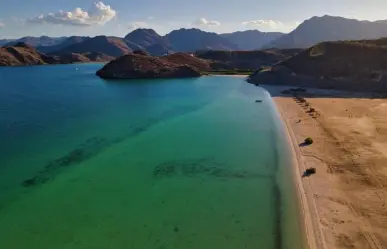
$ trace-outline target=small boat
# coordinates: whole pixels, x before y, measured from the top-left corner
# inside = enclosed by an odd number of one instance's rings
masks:
[[[255,103],[259,103],[263,102],[263,100],[256,100]]]

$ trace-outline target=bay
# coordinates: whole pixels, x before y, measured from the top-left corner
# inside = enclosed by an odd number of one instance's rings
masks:
[[[302,239],[295,195],[293,190],[287,148],[276,111],[268,93],[235,77],[217,76],[188,79],[117,81],[105,81],[93,75],[101,64],[74,65],[4,68],[0,68],[0,235],[0,248],[168,248],[302,248]],[[258,98],[264,102],[255,103]]]

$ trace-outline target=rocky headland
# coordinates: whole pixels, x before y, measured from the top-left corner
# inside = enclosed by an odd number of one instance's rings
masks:
[[[158,78],[182,78],[197,77],[201,76],[200,71],[196,68],[185,63],[177,61],[172,62],[171,57],[161,57],[151,56],[142,52],[134,52],[120,57],[108,63],[101,69],[97,71],[96,75],[102,78],[117,79],[138,79],[145,78],[149,79]]]

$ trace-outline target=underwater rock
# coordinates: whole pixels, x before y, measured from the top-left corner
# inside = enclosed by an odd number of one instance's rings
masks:
[[[192,177],[204,175],[217,178],[251,179],[252,178],[273,178],[273,175],[254,173],[256,172],[250,172],[243,170],[234,170],[226,168],[226,164],[214,161],[212,158],[202,158],[200,159],[191,159],[179,161],[171,161],[156,165],[153,172],[153,176],[156,178],[162,178],[182,176],[185,177]]]

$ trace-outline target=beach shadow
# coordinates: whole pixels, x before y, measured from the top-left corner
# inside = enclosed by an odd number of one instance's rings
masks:
[[[291,98],[298,101],[302,98],[332,98],[332,97],[345,99],[349,98],[372,99],[387,99],[387,94],[385,90],[381,91],[375,91],[377,90],[372,91],[372,89],[367,89],[367,87],[360,89],[352,89],[348,90],[342,89],[335,89],[335,87],[331,88],[314,86],[316,88],[309,88],[304,92],[294,92],[289,90],[291,86],[284,84],[279,84],[273,85],[267,84],[263,84],[260,86],[269,91],[272,97],[284,97]],[[277,90],[270,91],[275,88]]]
[[[310,144],[305,143],[307,142],[303,142],[299,144],[299,147],[305,147],[309,145]]]
[[[302,177],[308,177],[314,174],[316,174],[316,168],[309,168],[305,170]]]
[[[304,171],[302,177],[302,178],[306,177],[310,177],[312,175],[316,173],[307,172],[309,171]]]

